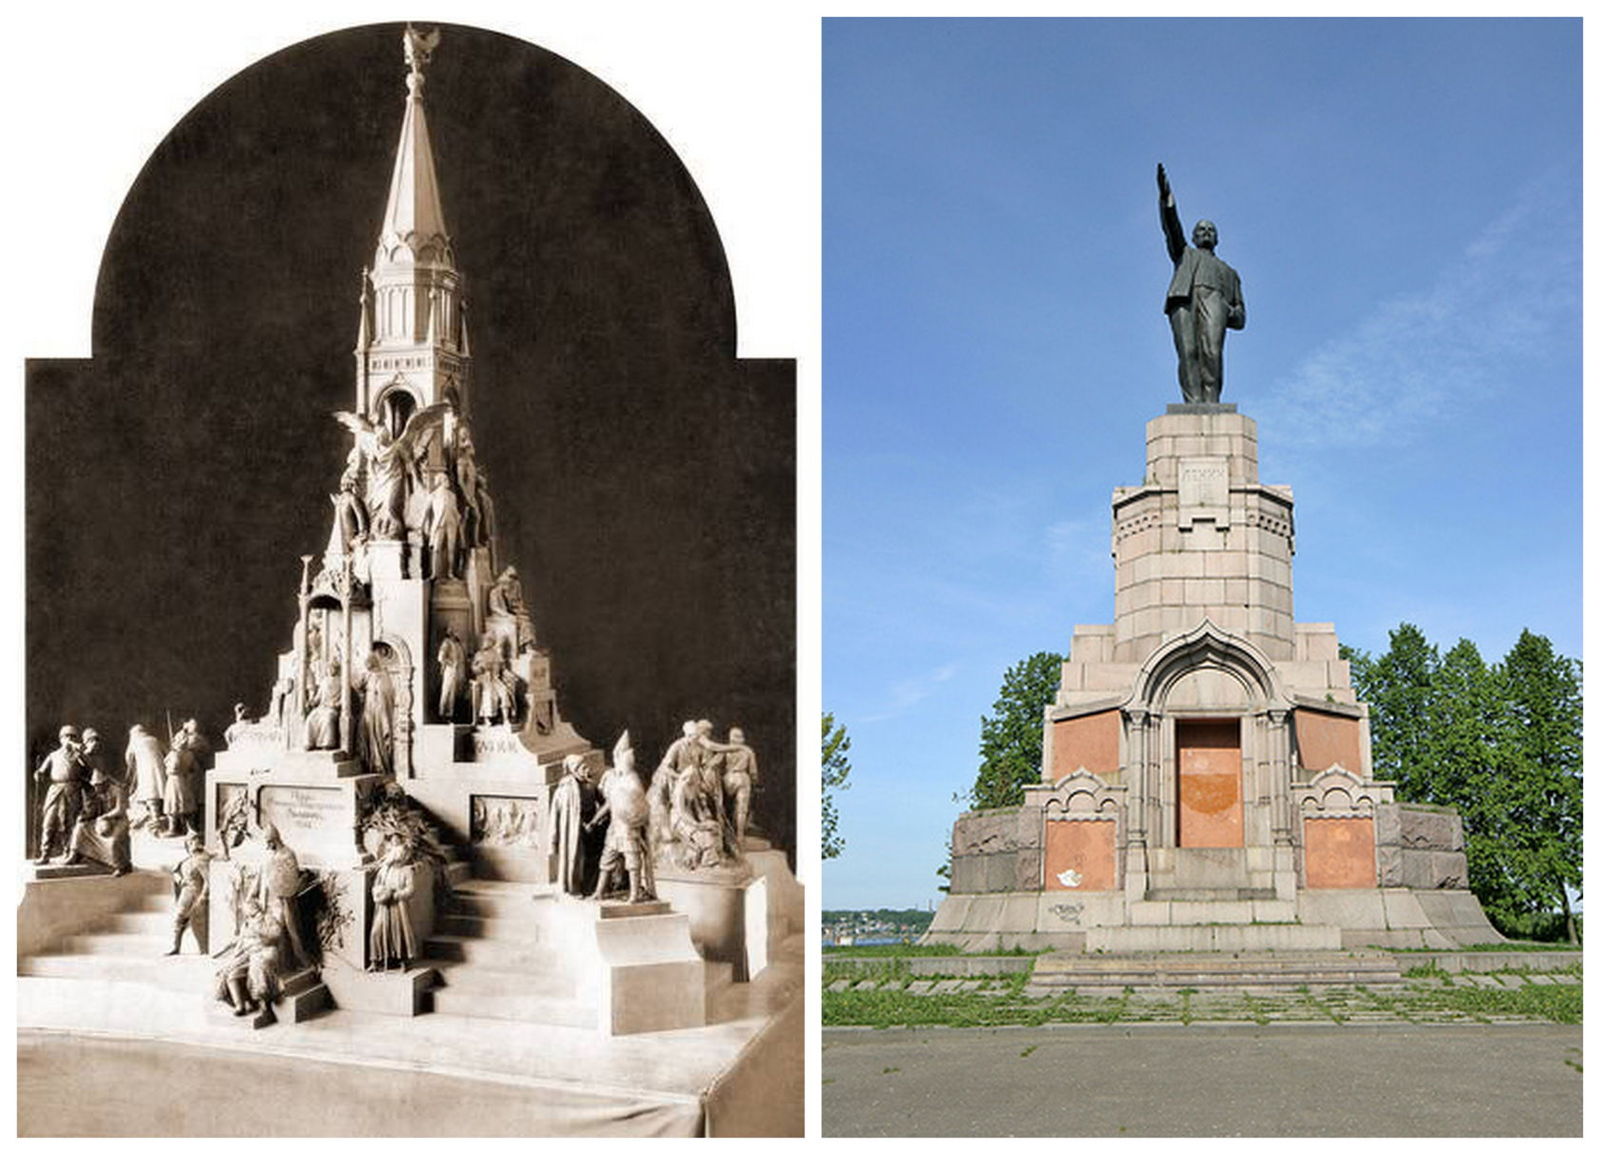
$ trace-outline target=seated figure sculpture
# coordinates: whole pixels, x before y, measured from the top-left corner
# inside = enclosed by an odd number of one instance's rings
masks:
[[[280,991],[283,962],[281,954],[285,938],[285,927],[277,913],[262,906],[254,897],[246,897],[239,932],[234,942],[222,956],[216,977],[215,992],[217,999],[232,1006],[236,1016],[247,1015],[276,1000]]]
[[[82,809],[73,828],[67,865],[78,864],[87,859],[109,866],[116,877],[131,872],[131,848],[126,793],[121,783],[102,768],[97,767],[83,800]]]

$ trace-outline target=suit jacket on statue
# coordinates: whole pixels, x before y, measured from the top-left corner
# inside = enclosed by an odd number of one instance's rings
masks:
[[[1185,247],[1168,287],[1164,312],[1170,314],[1175,307],[1189,301],[1195,286],[1215,288],[1222,293],[1230,308],[1230,313],[1237,309],[1237,324],[1230,315],[1229,328],[1240,329],[1244,328],[1244,305],[1239,277],[1235,270],[1208,250],[1189,245]]]

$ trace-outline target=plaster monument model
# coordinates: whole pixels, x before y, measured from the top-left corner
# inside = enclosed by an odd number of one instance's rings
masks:
[[[268,525],[283,507],[321,510],[302,540],[321,552],[285,554],[262,571],[282,575],[272,663],[259,663],[259,715],[240,701],[210,770],[199,725],[185,723],[164,744],[139,725],[130,734],[126,766],[152,826],[188,835],[182,862],[148,837],[133,840],[136,876],[122,881],[42,867],[34,878],[94,886],[70,930],[59,917],[73,895],[30,882],[22,977],[55,994],[60,976],[125,983],[129,970],[158,990],[149,1021],[181,1019],[201,1041],[278,1022],[268,1062],[323,1049],[335,1088],[351,1066],[405,1064],[419,1090],[446,1062],[513,1076],[554,1127],[600,1098],[624,1102],[617,1119],[685,1108],[709,1115],[716,1096],[749,1096],[724,1076],[798,1036],[798,889],[780,850],[767,850],[767,874],[728,876],[698,864],[694,881],[658,898],[648,834],[652,809],[626,732],[608,761],[563,714],[551,640],[581,647],[598,622],[628,629],[601,635],[574,685],[592,687],[633,632],[654,628],[668,596],[609,562],[582,493],[541,494],[528,477],[580,475],[601,461],[561,424],[499,443],[506,411],[560,395],[561,378],[519,371],[516,348],[484,392],[475,375],[462,270],[446,223],[424,102],[427,64],[440,38],[406,31],[403,111],[383,212],[350,318],[355,366],[348,393],[324,397],[320,379],[281,392],[299,411],[261,431],[282,441],[312,413],[338,448],[273,447],[296,463],[294,504],[266,483],[251,488],[249,517]],[[680,753],[687,774],[661,779],[662,834],[674,825],[712,861],[726,861],[756,778],[748,747],[712,743],[707,722]],[[769,396],[787,402],[793,373],[783,361],[750,362],[696,337],[691,354],[663,354],[662,391],[704,360],[717,388],[682,410],[687,421],[738,393],[764,421]],[[480,452],[501,452],[529,508],[516,511],[552,543],[526,587],[497,523]],[[487,57],[448,62],[451,85],[520,61],[601,88],[558,57],[507,49],[505,37],[464,33]],[[84,809],[109,865],[119,869],[116,799]],[[69,818],[69,786],[87,765],[64,735],[54,837]],[[757,977],[780,942],[789,972],[750,1000],[723,992]],[[617,136],[666,152],[621,99],[609,94]],[[140,1016],[86,999],[62,1012],[95,1028]],[[625,1081],[604,1061],[607,1035],[660,1034],[628,1052]],[[539,613],[572,604],[572,578],[592,571],[570,628],[543,630]],[[253,571],[226,592],[258,633]],[[729,509],[764,509],[747,479],[728,477]],[[717,652],[730,671],[761,666],[761,652]],[[212,725],[239,694],[227,683],[211,692]],[[340,1017],[335,1030],[297,1032],[294,1024],[328,1012]],[[705,295],[732,301],[723,268],[711,268]],[[209,668],[257,669],[231,651]],[[646,225],[680,246],[681,223]],[[474,261],[498,255],[471,231]],[[667,186],[654,211],[676,205],[682,194]],[[594,417],[595,446],[616,430]],[[646,686],[652,706],[676,687]],[[244,1021],[213,1013],[213,995]],[[359,121],[365,101],[335,113]],[[742,674],[716,675],[740,691]],[[203,957],[183,946],[192,931]]]
[[[1193,228],[1192,245],[1185,242],[1183,228],[1164,167],[1158,164],[1157,173],[1161,222],[1174,272],[1166,293],[1165,311],[1169,319],[1178,356],[1180,386],[1186,403],[1219,403],[1223,381],[1223,344],[1227,329],[1243,330],[1245,323],[1245,308],[1237,272],[1216,256],[1217,230],[1211,220],[1200,219]]]

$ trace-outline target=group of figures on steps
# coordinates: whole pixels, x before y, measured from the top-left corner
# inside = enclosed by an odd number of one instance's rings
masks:
[[[567,756],[547,814],[546,842],[556,859],[556,880],[564,892],[602,899],[625,872],[630,903],[654,899],[654,867],[658,859],[690,871],[739,862],[748,823],[751,795],[759,780],[756,759],[738,727],[730,729],[727,742],[713,741],[710,721],[685,721],[682,736],[668,748],[646,788],[637,771],[629,734],[625,731],[613,751],[612,765],[593,786],[588,762],[582,755]],[[596,829],[605,824],[592,893],[588,888]]]
[[[114,772],[95,728],[60,727],[57,748],[49,753],[35,770],[35,780],[46,789],[41,806],[36,864],[73,865],[96,861],[121,876],[131,870],[131,829],[144,826],[159,836],[175,837],[199,830],[204,758],[210,749],[193,718],[172,734],[167,748],[140,723],[131,727],[120,774]]]

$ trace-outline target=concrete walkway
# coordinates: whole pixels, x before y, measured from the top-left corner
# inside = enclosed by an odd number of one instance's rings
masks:
[[[1582,1028],[1547,1024],[1337,1026],[1273,1022],[1268,1026],[1149,1025],[978,1029],[829,1029],[822,1032],[823,1134],[829,1136],[1574,1136],[1582,1134]]]

